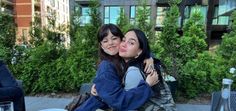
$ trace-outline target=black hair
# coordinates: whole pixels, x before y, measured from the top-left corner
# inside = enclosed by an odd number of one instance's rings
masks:
[[[139,47],[142,51],[142,53],[136,58],[129,61],[127,65],[128,65],[127,67],[128,69],[128,66],[131,66],[135,64],[140,64],[141,66],[143,62],[146,58],[150,58],[150,52],[151,54],[150,49],[150,48],[147,37],[146,36],[144,32],[139,29],[131,29],[126,32],[128,32],[133,31],[138,39],[139,45]]]
[[[126,71],[129,66],[134,66],[139,68],[141,74],[142,73],[146,75],[146,76],[148,75],[144,73],[144,65],[143,61],[147,58],[150,58],[150,54],[151,54],[150,50],[150,46],[149,45],[148,40],[144,32],[139,29],[131,29],[126,32],[128,32],[133,31],[137,37],[139,42],[139,47],[142,51],[142,52],[138,57],[131,60],[128,60],[130,61],[126,64],[127,66],[125,67]],[[158,61],[154,58],[154,67],[156,70],[158,74],[158,78],[160,81],[159,83],[153,86],[152,87],[153,91],[155,92],[154,96],[159,98],[160,96],[160,90],[162,90],[164,88],[163,79],[161,75],[160,68],[157,68],[160,66],[156,66]]]
[[[108,35],[109,31],[115,36],[119,37],[120,39],[121,40],[122,40],[124,36],[121,30],[116,25],[112,24],[106,24],[102,25],[98,31],[97,35],[97,39],[99,44],[98,49],[99,47],[98,52],[99,56],[99,60],[98,64],[99,63],[103,60],[108,60],[112,62],[115,66],[119,76],[122,78],[123,76],[123,71],[121,67],[121,63],[122,59],[121,58],[118,54],[118,52],[115,56],[114,54],[113,56],[106,53],[104,51],[101,47],[101,41]]]

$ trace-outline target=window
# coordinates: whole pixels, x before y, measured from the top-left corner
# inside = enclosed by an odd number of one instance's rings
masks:
[[[81,17],[80,18],[81,26],[85,26],[83,25],[90,23],[91,18],[89,14],[90,12],[90,8],[88,7],[81,7]]]
[[[50,0],[50,5],[53,7],[55,7],[55,0]]]
[[[159,27],[163,26],[163,24],[162,24],[164,20],[166,13],[169,8],[170,7],[157,7],[157,13],[156,22],[156,26]]]
[[[135,6],[131,6],[130,9],[130,23],[133,24],[135,23],[135,14],[136,16]]]
[[[110,23],[117,24],[117,20],[119,17],[121,9],[121,7],[115,6],[106,6],[105,8],[104,23],[105,24]]]
[[[207,12],[207,6],[187,6],[186,5],[184,14],[185,18],[184,22],[186,22],[186,20],[188,20],[190,18],[191,14],[192,14],[197,11],[201,11],[200,12],[203,17],[203,22],[206,22]]]
[[[219,4],[218,15],[221,15],[226,13],[230,11],[234,11],[232,10],[236,9],[236,0],[219,0]]]
[[[145,9],[141,6],[131,6],[130,9],[130,22],[131,24],[135,24],[136,20],[135,22],[135,19],[137,15],[138,10],[142,10]],[[150,22],[150,12],[151,14],[150,6],[145,7],[147,8],[149,15],[147,21],[148,22]]]
[[[213,22],[212,20],[212,25],[228,25],[229,23],[229,17],[227,16],[219,16],[219,12],[218,14],[219,10],[219,6],[215,6],[214,17]]]

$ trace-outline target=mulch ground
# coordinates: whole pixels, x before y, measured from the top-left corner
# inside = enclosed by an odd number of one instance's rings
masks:
[[[199,95],[199,96],[195,98],[189,99],[182,97],[177,97],[175,100],[176,103],[181,104],[210,104],[211,102],[211,95],[209,94],[203,94]]]

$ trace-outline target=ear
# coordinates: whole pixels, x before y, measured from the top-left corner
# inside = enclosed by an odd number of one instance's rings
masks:
[[[103,51],[104,49],[104,48],[100,42],[99,45],[102,49]]]
[[[101,45],[100,45],[103,50],[104,50],[104,47]]]

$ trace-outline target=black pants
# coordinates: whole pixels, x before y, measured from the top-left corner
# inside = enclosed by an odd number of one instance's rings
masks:
[[[14,111],[25,111],[25,105],[23,89],[19,87],[19,86],[16,81],[16,80],[7,67],[3,62],[4,61],[0,60],[0,102],[8,101],[12,101],[14,106]]]
[[[17,87],[1,87],[0,90],[0,102],[7,101],[11,101],[13,102],[14,110],[15,111],[25,111],[25,107],[24,94],[21,88]]]

